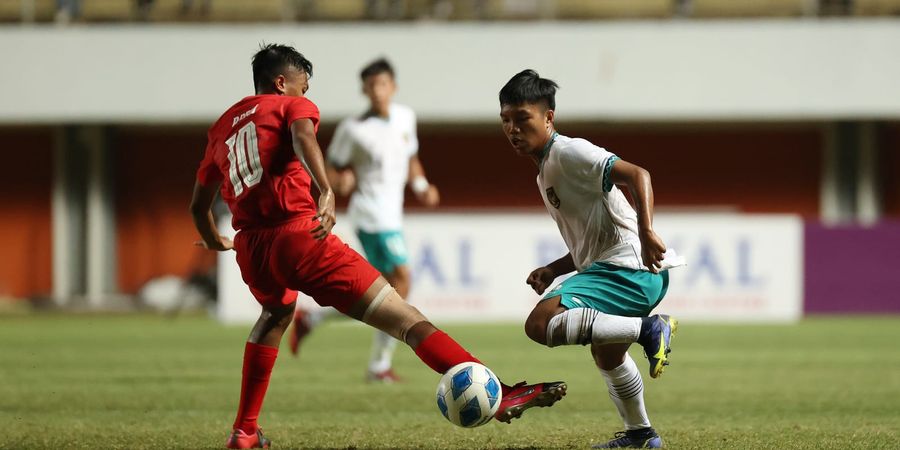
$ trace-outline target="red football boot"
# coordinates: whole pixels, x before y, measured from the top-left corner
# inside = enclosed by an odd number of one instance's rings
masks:
[[[503,386],[503,395],[500,406],[494,417],[498,421],[509,423],[515,418],[520,418],[524,411],[535,406],[548,407],[565,397],[567,387],[564,382],[551,382],[529,385],[523,381],[511,387]]]
[[[252,434],[247,434],[243,431],[239,429],[235,429],[226,441],[226,448],[233,449],[243,449],[262,448],[266,449],[270,448],[271,441],[264,437],[260,428],[257,428],[256,432]]]
[[[292,355],[297,356],[299,352],[299,347],[301,342],[311,331],[313,327],[307,312],[300,308],[296,308],[293,320],[293,326],[289,335],[289,348]]]

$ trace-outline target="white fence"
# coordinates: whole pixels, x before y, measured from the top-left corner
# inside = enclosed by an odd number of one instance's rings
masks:
[[[524,282],[530,271],[565,254],[565,247],[552,220],[541,213],[503,214],[422,214],[407,216],[405,230],[414,280],[410,300],[435,322],[456,321],[523,321],[539,298]],[[686,258],[689,265],[671,270],[670,290],[658,309],[688,320],[769,321],[791,321],[799,318],[802,311],[802,223],[798,217],[779,215],[687,214],[661,214],[656,217],[655,228],[668,245]],[[258,316],[259,308],[243,284],[232,252],[220,255],[220,281],[219,319],[225,322],[251,322]],[[345,221],[340,220],[335,232],[357,249],[359,243]]]

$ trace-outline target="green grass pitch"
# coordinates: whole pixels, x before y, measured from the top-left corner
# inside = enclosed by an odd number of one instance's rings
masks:
[[[0,448],[222,448],[237,405],[243,343],[249,327],[224,327],[204,317],[110,316],[0,316]],[[813,318],[796,325],[719,326],[684,323],[675,339],[671,365],[663,377],[655,381],[644,375],[649,416],[670,448],[790,449],[795,448],[900,448],[900,317],[888,318]],[[407,382],[397,385],[368,385],[362,382],[372,331],[345,321],[329,321],[311,335],[297,360],[284,351],[276,364],[260,423],[277,448],[494,448],[498,449],[583,448],[610,438],[622,426],[586,347],[544,348],[527,340],[519,325],[449,325],[444,328],[508,382],[566,380],[570,394],[553,408],[533,409],[511,425],[492,423],[474,430],[458,429],[441,417],[435,404],[436,375],[419,362],[408,348],[399,347],[395,366]],[[646,360],[635,349],[633,355],[646,375]]]

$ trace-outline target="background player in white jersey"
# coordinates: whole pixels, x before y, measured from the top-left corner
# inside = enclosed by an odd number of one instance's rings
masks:
[[[415,115],[411,108],[391,102],[396,91],[395,71],[388,61],[382,58],[369,63],[360,73],[363,93],[369,98],[369,109],[361,116],[344,119],[338,126],[327,152],[327,172],[338,195],[351,196],[348,209],[348,215],[355,228],[367,259],[384,276],[403,298],[407,298],[410,286],[410,272],[407,262],[407,252],[402,233],[402,216],[405,188],[408,182],[419,203],[433,208],[439,204],[439,190],[427,181],[424,169],[417,155],[418,149]],[[397,341],[385,333],[376,330],[367,375],[370,381],[393,382],[399,380],[392,369],[392,358]],[[299,341],[308,330],[314,320],[307,320],[302,310],[298,310],[290,347],[296,353]]]
[[[537,184],[547,209],[557,224],[570,253],[547,265],[534,270],[526,281],[539,294],[544,294],[556,277],[575,271],[579,272],[545,294],[526,321],[525,332],[532,340],[547,346],[590,344],[593,357],[603,376],[626,429],[613,439],[595,447],[662,447],[662,440],[650,424],[643,401],[643,385],[639,370],[626,351],[632,342],[642,345],[649,360],[651,377],[657,378],[668,363],[669,343],[678,322],[666,315],[647,316],[665,295],[668,285],[668,268],[683,264],[652,229],[653,193],[648,172],[587,141],[558,134],[554,128],[556,82],[541,78],[533,70],[525,70],[511,78],[499,93],[503,130],[517,153],[532,159],[538,166]],[[635,204],[634,209],[616,185],[627,187]]]

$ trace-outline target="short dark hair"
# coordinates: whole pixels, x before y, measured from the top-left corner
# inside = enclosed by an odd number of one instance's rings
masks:
[[[369,77],[383,73],[388,73],[393,78],[395,78],[395,73],[391,64],[384,58],[379,58],[365,66],[360,73],[361,80],[364,81]]]
[[[555,110],[555,95],[559,86],[553,81],[545,78],[541,78],[537,72],[530,69],[526,69],[513,76],[502,88],[499,93],[499,100],[501,105],[518,105],[526,103],[536,103],[543,102],[547,105],[548,109]]]
[[[254,86],[256,90],[271,82],[287,68],[292,67],[307,73],[310,78],[313,74],[313,68],[312,63],[293,47],[285,45],[275,44],[261,44],[259,51],[252,57],[252,65]]]

